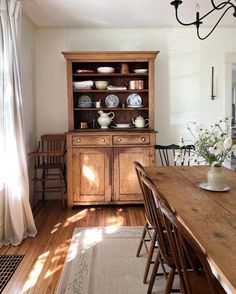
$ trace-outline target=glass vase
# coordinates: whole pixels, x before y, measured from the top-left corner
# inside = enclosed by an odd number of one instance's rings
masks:
[[[211,167],[207,174],[208,183],[211,189],[216,190],[220,190],[224,188],[225,184],[225,175],[224,175],[222,167]]]

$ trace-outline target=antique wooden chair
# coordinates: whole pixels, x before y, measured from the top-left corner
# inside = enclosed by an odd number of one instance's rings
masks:
[[[148,254],[144,274],[143,283],[147,283],[147,278],[152,260],[153,253],[156,246],[155,247],[156,241],[156,237],[157,233],[155,229],[151,225],[153,222],[151,214],[147,197],[148,195],[145,194],[145,192],[142,181],[141,180],[141,175],[145,177],[146,174],[143,167],[139,162],[135,161],[134,160],[135,171],[136,169],[137,176],[144,199],[145,217],[146,222],[145,223],[140,241],[136,255],[139,258],[140,254],[143,244]],[[151,244],[148,247],[147,243]]]
[[[179,145],[172,144],[170,145],[155,145],[155,149],[158,150],[158,153],[160,160],[162,166],[166,166],[175,165],[176,167],[176,163],[174,160],[176,153],[182,150],[183,158],[183,162],[182,160],[181,165],[190,165],[190,161],[189,158],[191,154],[195,148],[194,145],[188,145],[181,148]]]
[[[64,195],[67,187],[66,178],[65,153],[66,155],[66,138],[65,134],[50,134],[46,135],[42,135],[36,151],[29,153],[30,157],[34,158],[34,175],[33,179],[32,179],[34,183],[33,188],[33,205],[35,204],[36,194],[38,193],[42,193],[42,198],[44,201],[46,192],[60,192],[61,199],[63,209],[65,206]],[[41,182],[41,190],[36,190],[37,182]],[[54,184],[50,186],[50,182],[53,182]]]
[[[173,254],[180,280],[181,288],[181,293],[186,294],[215,294],[226,293],[214,276],[212,272],[205,253],[203,249],[199,244],[192,236],[189,232],[180,222],[165,202],[161,201],[159,204],[163,217],[172,253]],[[191,270],[189,266],[189,265],[191,265]]]
[[[155,260],[152,272],[151,279],[150,279],[147,293],[149,294],[152,293],[153,286],[155,281],[159,266],[162,262],[169,266],[170,270],[167,276],[167,282],[165,290],[165,294],[173,292],[179,292],[179,289],[173,289],[173,283],[176,272],[176,267],[175,263],[170,247],[165,228],[163,219],[160,208],[159,208],[158,204],[161,200],[165,201],[163,197],[157,193],[157,189],[153,181],[144,175],[140,176],[143,186],[144,192],[147,196],[148,201],[148,205],[152,221],[153,221],[152,226],[157,233],[157,240],[159,247]]]

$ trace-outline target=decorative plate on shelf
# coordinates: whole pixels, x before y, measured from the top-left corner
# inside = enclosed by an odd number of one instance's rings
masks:
[[[110,108],[115,107],[117,107],[119,104],[119,99],[116,95],[112,94],[109,94],[105,99],[105,103],[106,107]]]
[[[83,95],[79,97],[78,102],[78,107],[90,107],[92,106],[92,102],[91,98],[87,95]]]
[[[142,104],[142,100],[141,96],[135,93],[131,94],[130,94],[127,99],[128,108],[129,107],[133,106],[140,107]]]
[[[128,108],[142,108],[144,106],[142,105],[127,105]]]

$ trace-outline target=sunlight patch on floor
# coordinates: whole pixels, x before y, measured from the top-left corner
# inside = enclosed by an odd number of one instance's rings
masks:
[[[95,245],[96,244],[102,241],[102,229],[96,228],[92,228],[94,229],[87,229],[85,233],[84,240],[83,238],[83,243],[85,248],[88,248]]]
[[[118,230],[118,229],[121,225],[122,227],[124,223],[124,217],[120,216],[116,216],[118,217],[111,217],[107,219],[106,232],[106,233],[111,234]]]
[[[67,219],[64,225],[63,226],[63,227],[67,227],[68,226],[72,223],[76,222],[84,218],[85,217],[86,217],[88,210],[89,209],[85,209],[68,218]]]
[[[48,251],[39,256],[34,266],[33,265],[33,269],[29,275],[29,276],[23,288],[23,293],[27,292],[30,288],[33,288],[36,284],[39,277],[43,269],[43,267],[45,263],[50,252],[51,251]]]

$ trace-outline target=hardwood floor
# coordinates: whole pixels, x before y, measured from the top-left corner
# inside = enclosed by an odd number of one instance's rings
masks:
[[[54,293],[57,285],[71,239],[72,234],[75,227],[114,226],[143,226],[144,222],[144,210],[143,206],[105,206],[83,207],[77,207],[70,210],[61,211],[60,201],[46,201],[38,206],[34,213],[36,225],[38,230],[38,234],[35,239],[29,238],[25,240],[19,247],[8,246],[0,249],[0,254],[24,254],[25,256],[17,270],[2,293],[7,294],[32,293],[42,294],[45,293]]]

